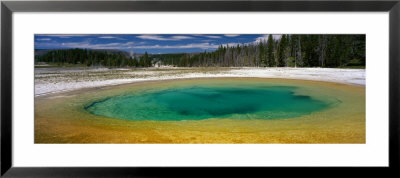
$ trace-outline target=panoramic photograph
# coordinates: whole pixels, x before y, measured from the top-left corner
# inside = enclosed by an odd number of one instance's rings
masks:
[[[336,144],[366,144],[366,75],[366,35],[362,34],[34,34],[34,78],[35,83],[34,96],[34,140],[36,144],[85,143],[170,144],[242,144]]]

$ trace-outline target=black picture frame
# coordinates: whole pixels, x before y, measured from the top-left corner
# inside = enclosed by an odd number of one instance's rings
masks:
[[[13,12],[121,12],[134,11],[138,12],[149,11],[171,12],[176,11],[182,12],[191,11],[213,12],[217,11],[234,12],[238,11],[245,12],[265,11],[280,12],[389,12],[389,18],[389,124],[389,167],[362,167],[340,168],[354,173],[359,172],[380,171],[396,173],[399,166],[399,143],[400,127],[399,122],[400,114],[399,110],[400,92],[399,82],[400,78],[400,0],[382,1],[334,1],[330,0],[326,1],[321,0],[315,1],[292,1],[285,0],[281,1],[1,1],[1,8],[1,132],[1,175],[5,177],[100,177],[165,176],[170,175],[175,176],[187,174],[187,177],[223,173],[224,175],[242,173],[246,175],[262,175],[269,171],[268,175],[277,172],[284,174],[293,172],[285,169],[293,170],[298,173],[309,174],[310,169],[317,169],[328,172],[323,174],[340,175],[340,171],[332,170],[340,167],[331,168],[321,167],[316,168],[296,167],[285,168],[279,167],[238,168],[226,167],[222,168],[208,167],[197,168],[189,167],[184,168],[168,167],[86,167],[65,167],[61,168],[49,167],[34,168],[30,167],[13,167],[12,162],[12,60],[12,24]],[[209,171],[217,171],[212,173]]]

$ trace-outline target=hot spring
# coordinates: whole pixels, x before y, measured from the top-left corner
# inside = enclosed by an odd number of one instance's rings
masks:
[[[110,97],[95,101],[85,106],[85,110],[95,115],[126,120],[136,120],[174,121],[189,120],[220,119],[226,118],[235,119],[256,119],[273,120],[299,117],[314,112],[323,110],[337,103],[338,101],[316,99],[309,95],[295,94],[302,87],[294,86],[265,85],[254,83],[242,86],[237,83],[231,83],[228,85],[202,85],[180,86],[157,90],[138,91]]]
[[[202,79],[190,79],[137,82],[128,84],[84,89],[35,97],[35,143],[365,143],[365,86],[359,86],[334,83],[299,80],[250,78],[206,78]]]

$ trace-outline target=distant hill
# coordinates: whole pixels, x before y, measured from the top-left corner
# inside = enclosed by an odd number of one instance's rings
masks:
[[[126,57],[130,57],[130,54],[126,51],[115,49],[85,49],[89,51],[103,52],[109,54],[115,54],[119,55],[120,54],[125,56]],[[189,53],[175,53],[157,54],[147,54],[152,57],[157,57],[157,58],[161,57],[162,58],[166,56],[178,56],[180,57],[184,55],[184,54],[188,54],[193,55],[199,54],[202,52],[193,52]],[[35,49],[35,56],[42,56],[46,54],[51,51],[60,50],[69,50],[74,48],[67,48],[65,49]],[[133,55],[136,57],[140,57],[144,55],[144,53],[134,53]]]
[[[128,52],[120,50],[112,49],[89,49],[71,48],[69,49],[39,49],[35,50],[35,64],[40,65],[47,65],[49,64],[59,66],[74,66],[78,65],[91,66],[118,67],[151,67],[153,64],[151,59],[148,54],[133,54],[135,57],[130,56]]]
[[[85,50],[91,51],[102,52],[108,54],[122,55],[126,57],[130,57],[130,54],[127,52],[122,50],[112,49],[87,49]],[[46,54],[51,51],[60,50],[71,50],[69,49],[35,49],[35,56],[42,56]],[[141,54],[135,54],[135,56],[141,56]]]
[[[35,56],[41,56],[49,52],[50,51],[54,50],[52,49],[35,49]]]

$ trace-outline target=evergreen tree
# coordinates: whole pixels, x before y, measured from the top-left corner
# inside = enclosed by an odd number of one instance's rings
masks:
[[[281,39],[280,40],[278,50],[277,52],[278,56],[277,55],[278,59],[278,67],[284,67],[286,65],[285,58],[286,60],[285,55],[287,46],[286,35],[282,35]]]
[[[262,67],[265,67],[267,63],[265,59],[265,54],[264,45],[262,41],[261,41],[259,45],[259,55],[258,57]]]
[[[272,35],[271,34],[268,36],[267,47],[267,56],[268,66],[271,67],[275,66],[277,64],[275,64],[274,47],[274,43]]]

